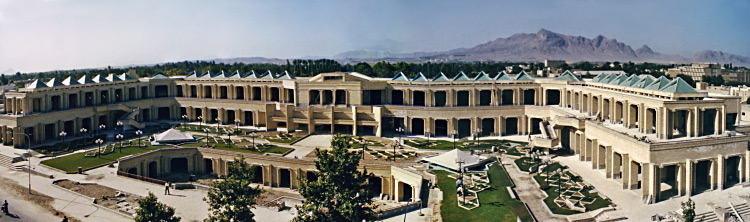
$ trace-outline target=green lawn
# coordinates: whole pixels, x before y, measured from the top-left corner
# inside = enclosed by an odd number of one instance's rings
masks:
[[[276,143],[280,143],[289,144],[302,137],[294,137],[290,136],[288,137],[283,138],[273,137],[265,138],[267,141]]]
[[[441,206],[441,214],[443,221],[449,222],[478,221],[517,221],[517,215],[523,221],[531,221],[531,218],[522,202],[510,198],[506,187],[511,185],[507,174],[497,163],[492,165],[488,172],[491,187],[486,190],[479,193],[480,206],[470,211],[459,207],[457,200],[455,185],[456,180],[448,177],[450,173],[446,171],[433,171],[438,177],[438,185],[443,193],[443,198]]]
[[[514,161],[521,171],[528,172],[532,166],[539,164],[542,161],[538,159],[532,162],[527,162],[532,160],[532,158],[528,157],[522,157],[518,159],[517,159]]]
[[[490,149],[494,146],[505,150],[509,153],[520,154],[517,150],[508,146],[510,144],[521,144],[521,143],[504,140],[480,140],[476,141],[472,140],[465,141],[455,141],[455,148],[465,151],[471,150],[472,149],[477,150],[481,150]],[[429,140],[429,144],[426,140],[405,140],[404,142],[408,145],[416,148],[425,149],[450,150],[454,149],[454,141],[434,140]]]
[[[554,214],[569,215],[581,213],[581,212],[559,207],[554,203],[554,199],[558,197],[558,191],[557,187],[546,187],[545,177],[541,176],[534,176],[534,178],[539,184],[542,188],[542,190],[549,196],[543,200]],[[610,205],[611,203],[595,193],[589,193],[589,189],[584,189],[580,192],[588,198],[594,198],[595,200],[593,204],[585,205],[586,211],[590,211],[606,207]]]
[[[139,148],[134,146],[132,147],[126,147],[122,148],[122,152],[121,154],[119,148],[115,148],[113,153],[102,155],[101,158],[97,157],[87,157],[84,155],[88,152],[83,152],[47,160],[40,162],[43,164],[67,172],[77,172],[79,166],[85,169],[117,161],[119,158],[130,155],[143,153],[161,148],[170,147],[168,146],[152,146],[148,143],[141,142],[147,146]]]

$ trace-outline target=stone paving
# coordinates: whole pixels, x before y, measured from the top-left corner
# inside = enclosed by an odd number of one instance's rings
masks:
[[[523,202],[527,204],[538,221],[567,221],[564,216],[553,215],[544,202],[545,195],[536,184],[532,176],[525,172],[522,172],[513,162],[513,160],[507,157],[503,157],[502,160],[503,164],[516,186],[515,190],[518,196]]]

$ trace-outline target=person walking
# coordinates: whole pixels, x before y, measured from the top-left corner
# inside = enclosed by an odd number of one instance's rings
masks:
[[[166,183],[165,184],[165,195],[170,195],[170,190],[169,192],[170,187],[170,183],[168,182]]]
[[[63,220],[61,221],[64,222],[68,222],[68,220],[67,216],[64,216]]]

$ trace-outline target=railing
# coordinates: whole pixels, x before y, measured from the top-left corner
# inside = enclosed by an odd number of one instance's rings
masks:
[[[415,202],[409,203],[405,205],[402,205],[376,212],[375,215],[376,220],[380,220],[409,212],[413,211],[422,207],[422,203],[421,201],[417,201]]]

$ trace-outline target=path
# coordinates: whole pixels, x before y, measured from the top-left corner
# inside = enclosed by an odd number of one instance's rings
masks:
[[[286,157],[292,158],[296,157],[303,158],[307,155],[315,150],[315,148],[325,148],[329,147],[332,139],[334,135],[311,135],[306,138],[298,142],[292,146],[296,149],[294,151],[286,155]]]
[[[543,193],[537,185],[532,176],[525,172],[522,172],[513,162],[513,160],[503,155],[502,161],[504,165],[516,186],[515,190],[521,201],[527,204],[538,221],[567,221],[565,217],[557,216],[551,213],[546,205],[543,201],[545,197]]]

